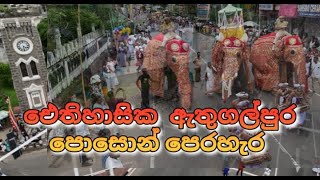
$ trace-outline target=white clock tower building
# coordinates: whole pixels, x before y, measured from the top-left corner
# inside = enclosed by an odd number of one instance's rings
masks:
[[[42,48],[40,37],[35,24],[33,18],[30,17],[26,18],[12,18],[0,19],[0,33],[6,52],[8,58],[13,80],[15,90],[19,101],[19,105],[22,111],[29,109],[40,109],[46,106],[47,102],[46,98],[47,88],[47,71],[45,61],[45,57]]]

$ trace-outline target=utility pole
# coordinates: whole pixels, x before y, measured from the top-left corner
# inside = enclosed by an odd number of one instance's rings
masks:
[[[80,47],[78,53],[79,51],[80,63],[80,70],[81,74],[82,88],[84,104],[86,104],[86,97],[84,84],[83,69],[82,53],[82,49],[83,45],[82,38],[81,26],[80,17],[80,4],[78,4],[78,25],[77,29],[79,44]]]
[[[80,59],[80,70],[81,74],[82,88],[83,93],[84,103],[86,103],[86,99],[84,87],[83,73],[82,60],[82,49],[83,45],[82,40],[81,26],[80,19],[80,4],[78,4],[78,25],[77,30],[79,46],[80,48],[78,50],[79,55]],[[71,154],[72,162],[75,176],[79,176],[79,171],[77,158],[78,156],[74,154]]]

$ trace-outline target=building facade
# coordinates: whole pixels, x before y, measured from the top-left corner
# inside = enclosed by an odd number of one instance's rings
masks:
[[[2,40],[5,48],[13,80],[14,87],[19,101],[19,105],[22,112],[28,109],[40,109],[46,106],[47,102],[47,72],[44,54],[42,50],[42,46],[39,34],[35,23],[34,18],[29,17],[27,18],[4,18],[0,20],[0,28]]]

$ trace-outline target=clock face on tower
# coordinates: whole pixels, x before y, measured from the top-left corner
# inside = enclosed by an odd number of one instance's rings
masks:
[[[15,39],[13,43],[13,47],[16,53],[23,55],[26,55],[31,53],[33,49],[33,45],[32,41],[28,38],[24,37],[20,37],[16,39]]]

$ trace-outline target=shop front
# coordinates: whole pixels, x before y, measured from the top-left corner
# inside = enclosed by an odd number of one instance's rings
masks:
[[[278,15],[278,10],[275,8],[278,7],[274,4],[259,4],[259,19],[260,23],[259,23],[261,28],[263,28],[268,26],[272,26],[276,19],[277,19]]]
[[[300,30],[297,28],[301,26],[301,22],[297,19],[299,19],[298,17],[297,8],[298,8],[297,4],[282,4],[280,5],[279,6],[279,12],[278,16],[282,16],[286,17],[287,20],[289,24],[288,25],[288,29],[287,29],[291,34],[295,34],[299,35]]]
[[[320,37],[320,4],[300,4],[297,9],[299,18],[299,20],[303,22],[302,27],[304,32],[309,34],[309,36],[313,36]]]

